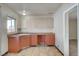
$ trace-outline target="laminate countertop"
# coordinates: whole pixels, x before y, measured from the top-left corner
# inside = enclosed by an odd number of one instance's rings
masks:
[[[17,37],[25,35],[47,35],[52,34],[53,35],[55,33],[41,33],[43,32],[37,33],[33,33],[21,32],[23,33],[18,33],[10,34],[7,36]]]

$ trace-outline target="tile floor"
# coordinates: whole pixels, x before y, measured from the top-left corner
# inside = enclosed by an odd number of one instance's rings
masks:
[[[52,47],[47,47],[43,46],[45,47],[41,46],[42,47],[37,46],[39,47],[32,47],[25,49],[24,48],[21,52],[17,53],[9,53],[4,56],[62,56],[62,55],[54,46]]]

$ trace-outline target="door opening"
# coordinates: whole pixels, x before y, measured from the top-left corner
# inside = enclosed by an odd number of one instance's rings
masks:
[[[77,7],[74,7],[73,9],[69,11],[68,15],[69,23],[69,55],[72,56],[77,56]]]

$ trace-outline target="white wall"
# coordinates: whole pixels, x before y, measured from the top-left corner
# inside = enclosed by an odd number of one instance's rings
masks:
[[[63,50],[68,48],[65,48],[64,43],[65,45],[64,38],[65,40],[65,35],[63,34],[65,34],[64,30],[65,30],[64,26],[65,28],[63,16],[64,15],[64,11],[65,11],[73,5],[75,4],[70,3],[72,4],[64,4],[58,9],[54,15],[54,26],[55,30],[56,40],[55,41],[57,42],[55,42],[57,49],[58,47],[60,51],[65,55],[67,51]]]
[[[69,39],[71,40],[72,39],[76,39],[77,41],[77,19],[74,20],[70,19],[69,20]]]
[[[53,17],[49,16],[22,16],[21,21],[21,26],[22,32],[53,32]]]
[[[7,16],[8,16],[12,17],[16,19],[16,32],[18,27],[19,29],[20,27],[20,15],[15,12],[15,11],[4,4],[1,4],[2,8],[2,16],[4,20],[7,20]]]
[[[17,22],[19,18],[17,14],[9,8],[7,6],[0,4],[1,8],[0,6],[0,13],[1,11],[0,16],[0,55],[2,55],[6,52],[8,51],[8,45],[7,32],[7,23],[6,22],[7,18],[5,17],[10,16],[16,18]]]

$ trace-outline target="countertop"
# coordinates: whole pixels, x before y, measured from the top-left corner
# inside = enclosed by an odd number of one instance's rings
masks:
[[[25,35],[44,35],[53,34],[55,33],[49,32],[45,33],[47,32],[43,33],[43,32],[38,33],[26,32],[22,32],[20,33],[16,33],[10,34],[7,36],[17,37]]]

